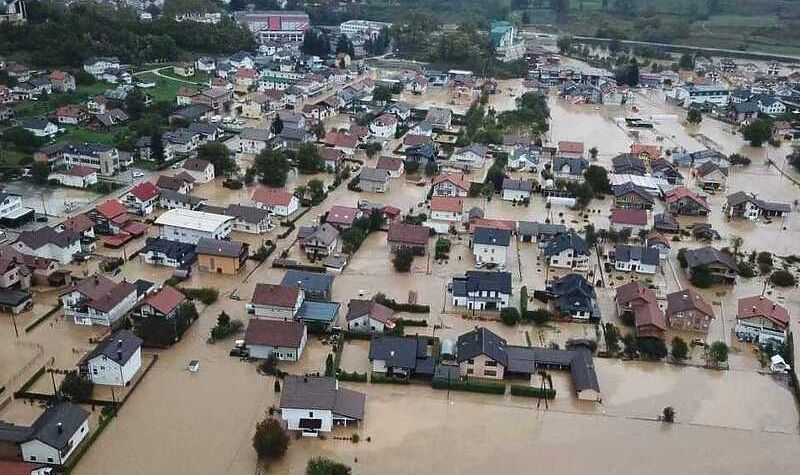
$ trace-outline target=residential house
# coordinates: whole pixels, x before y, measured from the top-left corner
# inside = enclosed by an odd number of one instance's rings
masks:
[[[726,216],[730,219],[743,218],[751,220],[756,220],[763,216],[767,218],[780,217],[786,217],[791,211],[793,207],[789,204],[765,201],[754,194],[740,191],[727,196],[724,211]]]
[[[156,291],[148,294],[134,312],[137,318],[142,319],[147,319],[152,318],[164,321],[171,321],[176,317],[181,307],[189,301],[185,295],[174,287],[169,285],[165,285]]]
[[[506,272],[467,271],[464,276],[454,276],[448,290],[452,297],[452,305],[470,310],[501,310],[510,305],[510,300],[512,295],[511,274]]]
[[[164,239],[192,244],[197,244],[202,238],[217,239],[224,239],[232,232],[234,217],[179,208],[164,211],[156,220],[155,224],[161,226],[160,237]]]
[[[408,336],[402,337],[383,335],[373,335],[370,341],[369,357],[373,373],[385,374],[391,376],[409,377],[414,376],[432,376],[436,362],[435,356],[429,355],[429,346],[427,337],[417,336]]]
[[[453,114],[451,109],[433,106],[429,108],[426,114],[425,122],[431,125],[434,129],[447,130],[450,128]]]
[[[159,189],[151,182],[144,181],[135,186],[122,197],[122,201],[135,213],[141,216],[145,216],[150,214],[154,211],[159,199]]]
[[[457,148],[450,157],[449,159],[457,164],[467,166],[473,169],[478,169],[483,167],[486,161],[488,154],[488,149],[486,146],[478,144],[472,144],[466,147]]]
[[[432,196],[443,197],[467,197],[469,193],[471,186],[470,182],[464,179],[459,175],[451,173],[445,173],[436,176],[432,180]]]
[[[654,197],[644,188],[631,182],[627,182],[613,187],[614,197],[614,207],[621,209],[638,209],[649,210],[653,209],[655,202]]]
[[[472,237],[471,246],[476,263],[476,267],[482,267],[486,265],[496,265],[502,268],[506,265],[510,248],[511,234],[511,230],[503,229],[480,227],[475,229]]]
[[[552,165],[552,170],[554,178],[559,178],[567,180],[582,180],[583,173],[589,165],[589,162],[583,157],[556,156],[553,160]]]
[[[127,386],[135,377],[141,366],[141,348],[143,340],[129,330],[121,329],[107,336],[91,351],[84,356],[78,363],[80,373],[86,375],[94,384],[114,386]]]
[[[393,115],[388,113],[384,113],[375,118],[369,125],[371,136],[379,141],[383,141],[393,139],[397,131],[398,119]]]
[[[351,157],[354,155],[359,144],[359,140],[357,136],[351,134],[338,132],[328,132],[323,140],[324,146],[340,150],[347,156]]]
[[[728,175],[728,168],[723,168],[711,161],[708,161],[701,164],[695,168],[694,173],[697,183],[705,190],[719,190],[725,187]]]
[[[332,298],[333,276],[329,274],[299,270],[288,269],[281,282],[282,286],[295,286],[302,290],[304,294],[304,302],[309,301],[327,301]]]
[[[790,321],[790,316],[787,308],[762,295],[739,298],[735,330],[738,338],[759,343],[774,342],[781,343],[785,341]]]
[[[646,175],[647,168],[644,161],[639,155],[631,153],[624,153],[613,157],[612,160],[613,173],[618,174],[626,174],[642,176]]]
[[[323,224],[309,227],[302,227],[298,228],[298,241],[300,247],[310,259],[324,258],[336,252],[339,240],[339,230],[327,222]]]
[[[256,206],[268,210],[273,214],[282,217],[287,217],[296,212],[299,207],[299,199],[294,195],[283,189],[278,189],[258,187],[253,192],[251,197]]]
[[[137,291],[134,285],[124,280],[118,283],[106,277],[95,274],[71,285],[61,292],[60,299],[64,309],[65,316],[74,320],[74,324],[110,326],[126,315],[137,304]]]
[[[639,157],[647,164],[662,157],[662,152],[659,146],[655,145],[651,145],[638,143],[635,143],[630,146],[630,153]]]
[[[657,249],[642,246],[620,245],[616,245],[614,253],[614,266],[616,270],[626,272],[634,272],[653,275],[657,271],[660,259],[660,255]]]
[[[263,234],[269,231],[272,227],[269,210],[257,207],[234,204],[230,204],[224,209],[223,214],[235,218],[233,222],[233,230],[248,233],[259,234]]]
[[[580,321],[599,322],[601,318],[601,312],[598,303],[594,286],[590,283],[581,274],[570,273],[552,283],[547,289],[554,297],[553,301],[555,309],[559,315],[572,318]]]
[[[519,221],[517,225],[516,233],[520,242],[533,242],[544,243],[550,241],[559,234],[563,234],[567,232],[566,226],[562,224]]]
[[[533,185],[532,181],[526,180],[521,180],[505,178],[502,183],[502,199],[506,201],[515,201],[526,202],[530,201]]]
[[[662,213],[654,215],[654,224],[653,226],[656,231],[674,234],[680,232],[680,225],[676,219],[670,214],[665,213]]]
[[[456,197],[445,197],[433,196],[430,201],[430,209],[431,211],[428,223],[437,233],[445,233],[449,232],[451,228],[455,228],[461,223],[463,214],[463,199]]]
[[[202,237],[197,241],[195,251],[197,258],[198,269],[201,271],[230,275],[237,274],[245,265],[246,261],[249,256],[249,247],[247,243]]]
[[[326,171],[333,172],[340,169],[341,165],[344,160],[346,156],[344,152],[340,150],[332,148],[324,147],[319,150],[320,156],[322,157]]]
[[[267,129],[246,127],[240,132],[238,144],[238,151],[242,153],[256,155],[269,147],[270,140],[272,139],[272,133]]]
[[[182,168],[187,173],[194,178],[194,183],[206,183],[215,179],[215,172],[214,165],[210,162],[206,160],[195,158],[190,158],[185,161]]]
[[[670,253],[671,247],[670,241],[662,234],[658,232],[654,232],[646,235],[645,242],[647,247],[655,249],[659,252],[659,256],[661,260],[667,259]]]
[[[74,256],[82,251],[81,244],[81,234],[68,229],[59,232],[55,229],[49,226],[45,226],[34,231],[22,231],[19,235],[17,241],[13,243],[13,248],[21,253],[47,259],[51,259],[56,261],[63,265],[72,262]]]
[[[666,192],[665,197],[667,211],[673,214],[679,215],[696,216],[707,216],[710,211],[710,207],[707,201],[707,197],[701,195],[683,186],[678,186]]]
[[[576,141],[559,141],[557,145],[559,150],[557,152],[558,156],[566,158],[584,158],[584,143]]]
[[[666,316],[670,327],[675,330],[707,333],[709,328],[710,322],[715,318],[713,310],[710,304],[705,301],[705,299],[692,288],[687,288],[667,295],[667,305]]]
[[[335,205],[331,207],[326,216],[325,223],[330,224],[341,232],[352,227],[355,220],[361,218],[364,214],[360,209],[351,207]]]
[[[18,425],[0,421],[0,445],[11,459],[19,459],[29,463],[42,463],[47,464],[51,467],[65,465],[72,456],[83,440],[89,433],[89,413],[82,409],[80,405],[68,402],[59,402],[47,408],[30,426]],[[29,473],[51,473],[37,471]]]
[[[685,167],[693,167],[698,166],[707,161],[711,161],[722,167],[728,167],[729,164],[727,156],[716,150],[710,149],[705,149],[678,155],[673,155],[673,163],[678,166]]]
[[[97,170],[93,168],[82,166],[75,166],[69,168],[56,170],[48,175],[48,181],[55,181],[63,186],[79,188],[87,188],[98,183]]]
[[[6,313],[16,315],[21,313],[33,307],[32,296],[30,292],[26,290],[18,290],[15,288],[0,288],[0,313]],[[16,275],[20,272],[24,271],[25,267],[20,268],[14,264],[9,270],[3,277],[5,280],[9,274]],[[3,259],[0,263],[7,262]]]
[[[438,149],[435,143],[430,142],[409,146],[405,148],[404,153],[407,161],[419,163],[420,165],[424,166],[430,163],[435,163],[438,157]]]
[[[385,170],[368,167],[362,167],[359,176],[358,186],[365,192],[382,193],[388,191],[389,185],[389,172]]]
[[[59,132],[59,128],[47,119],[43,118],[25,118],[20,123],[21,127],[39,138],[50,138],[54,136]]]
[[[637,281],[619,286],[616,291],[615,302],[618,315],[624,320],[624,316],[628,314],[633,316],[634,325],[637,338],[654,338],[663,339],[667,328],[666,316],[658,304],[657,296],[653,291]]]
[[[564,268],[579,271],[588,271],[591,252],[587,243],[583,238],[573,231],[557,235],[547,242],[542,251],[550,266],[558,268]]]
[[[684,178],[678,168],[665,158],[661,158],[650,162],[651,175],[653,178],[666,180],[670,185],[679,185],[683,183]]]
[[[387,241],[391,251],[395,252],[401,249],[409,249],[416,255],[427,255],[428,241],[432,232],[429,227],[395,222],[389,226]]]
[[[687,265],[687,271],[690,277],[694,275],[702,267],[706,267],[710,270],[713,282],[716,283],[735,284],[738,273],[738,266],[734,257],[727,253],[721,251],[709,246],[696,249],[686,249],[685,254],[685,258]]]
[[[183,209],[196,210],[202,207],[206,202],[205,198],[194,196],[176,191],[167,189],[160,189],[159,207],[166,209],[172,209],[179,208]]]
[[[613,229],[630,229],[633,235],[637,235],[640,231],[649,229],[648,210],[640,209],[615,209],[617,208],[611,210],[609,221]]]
[[[89,120],[89,116],[87,112],[78,106],[72,105],[66,105],[56,109],[54,116],[58,124],[63,125],[76,125],[81,124]]]
[[[277,360],[299,362],[307,340],[307,332],[306,327],[303,323],[291,321],[281,321],[265,320],[257,318],[251,318],[248,323],[244,338],[244,344],[250,358],[266,359],[274,356]]]
[[[143,261],[152,265],[158,265],[177,268],[185,268],[191,265],[196,259],[195,248],[195,244],[189,244],[176,241],[171,241],[159,238],[153,238],[147,237],[145,245],[138,254]]]
[[[749,101],[747,102],[734,103],[729,106],[727,114],[727,118],[739,125],[746,124],[757,118],[760,111],[758,104],[754,102]]]
[[[537,172],[539,164],[542,160],[544,154],[543,151],[543,147],[525,145],[525,146],[516,146],[510,153],[507,164],[508,167],[513,170],[527,172]]]
[[[95,230],[97,234],[106,235],[111,235],[119,233],[124,227],[130,223],[130,217],[124,205],[116,199],[109,199],[88,212],[87,214],[95,224]]]
[[[94,222],[85,214],[79,214],[69,218],[64,221],[56,229],[60,232],[68,230],[79,234],[81,243],[81,251],[85,253],[94,251],[96,244],[96,235],[94,229]]]
[[[280,285],[261,283],[257,283],[251,300],[247,307],[247,312],[256,316],[254,317],[289,321],[293,319],[304,300],[304,291],[298,287],[293,285]]]
[[[404,163],[402,158],[396,157],[385,156],[381,156],[376,164],[376,168],[382,170],[386,170],[389,174],[389,178],[399,178],[403,174],[404,170]]]
[[[71,74],[67,72],[59,70],[54,70],[49,76],[53,91],[62,93],[71,92],[76,90],[76,84],[75,77]]]
[[[345,426],[356,425],[364,419],[365,394],[341,387],[336,379],[331,377],[321,377],[288,375],[284,379],[280,400],[281,417],[285,422],[288,430],[300,432],[303,436],[315,436],[320,433],[332,431],[334,426]]]
[[[348,305],[348,311],[346,316],[347,326],[347,330],[358,332],[373,332],[382,333],[395,327],[394,311],[388,307],[378,302],[373,298],[369,300],[359,299],[351,299]]]

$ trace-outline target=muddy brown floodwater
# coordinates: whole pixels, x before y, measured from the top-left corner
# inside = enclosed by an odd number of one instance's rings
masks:
[[[259,375],[255,365],[227,356],[232,340],[209,344],[206,340],[220,310],[246,321],[244,306],[257,282],[279,283],[284,271],[249,263],[246,272],[234,277],[195,273],[187,286],[214,286],[220,290],[220,301],[201,311],[201,317],[172,349],[161,351],[159,359],[114,420],[74,470],[77,475],[191,474],[200,475],[304,474],[306,461],[314,455],[325,455],[353,466],[353,474],[440,474],[531,473],[573,474],[582,471],[627,474],[639,473],[744,474],[759,472],[797,473],[800,467],[797,407],[785,381],[764,373],[747,345],[734,345],[730,371],[718,372],[688,366],[595,359],[604,401],[601,405],[576,401],[567,374],[552,372],[558,395],[548,410],[537,410],[535,399],[438,391],[422,385],[403,386],[342,383],[367,394],[366,419],[360,428],[361,442],[311,439],[293,440],[287,456],[259,473],[251,439],[255,424],[277,400],[272,378]],[[431,305],[430,323],[440,325],[435,336],[452,339],[480,322],[516,345],[562,343],[571,337],[596,337],[593,326],[574,324],[506,327],[497,322],[469,320],[447,303],[446,285],[452,277],[474,267],[466,236],[456,239],[446,264],[416,257],[411,273],[397,274],[389,261],[385,232],[370,235],[334,284],[334,300],[342,302],[341,325],[349,298],[381,292],[404,302],[414,290],[418,302]],[[726,153],[741,152],[754,159],[750,168],[733,171],[728,191],[748,190],[786,203],[798,198],[798,189],[762,162],[768,156],[778,158],[789,148],[751,149],[724,124],[705,118],[700,126],[689,130],[682,123],[684,111],[665,105],[661,92],[636,95],[641,116],[658,116],[655,130],[641,132],[640,141],[694,150],[712,142]],[[549,140],[580,140],[600,150],[598,161],[604,165],[635,141],[616,120],[630,114],[629,108],[573,105],[551,96],[552,124]],[[8,324],[0,335],[0,369],[12,368],[37,354],[37,344],[58,345],[57,357],[65,365],[80,358],[70,348],[83,347],[93,331],[58,321],[54,329],[44,324],[22,343],[15,343]],[[709,221],[727,237],[734,233],[745,238],[744,249],[798,254],[797,217],[773,224],[728,222],[722,216],[723,193],[711,197],[712,211]],[[593,201],[588,218],[566,209],[547,209],[538,197],[526,208],[498,200],[466,199],[467,207],[482,206],[490,218],[543,221],[546,217],[579,229],[590,222],[607,228],[610,200]],[[308,225],[333,205],[354,206],[359,199],[390,204],[404,211],[425,211],[425,188],[397,179],[386,194],[354,193],[341,186],[295,224]],[[759,293],[764,282],[757,278],[740,282],[736,287],[702,290],[718,314],[706,339],[730,341],[737,297]],[[521,244],[510,252],[509,265],[514,287],[542,288],[546,273],[534,244]],[[299,364],[281,364],[284,370],[294,373],[322,371],[330,348],[312,336]],[[219,204],[247,202],[248,191],[231,192],[217,183],[202,185],[193,193]],[[369,369],[367,342],[349,343],[342,354],[342,367],[348,371]],[[673,252],[669,264],[654,279],[668,292],[688,285]],[[503,81],[491,102],[498,111],[510,108],[521,91],[521,81]],[[125,264],[124,277],[163,281],[170,273],[135,261]],[[800,292],[768,288],[772,296],[790,309],[795,332],[800,311]],[[417,105],[449,104],[447,93],[435,88],[422,97],[402,97]],[[597,290],[606,319],[613,321],[613,288]],[[678,423],[668,426],[655,420],[665,406],[675,406]],[[201,362],[198,373],[187,372],[187,363],[194,358]],[[295,234],[278,242],[278,251],[289,248]],[[312,177],[291,177],[289,189]],[[348,437],[355,431],[338,429],[334,435]],[[346,120],[331,120],[328,127],[346,125]],[[291,246],[290,256],[299,256],[296,246]],[[242,300],[228,298],[235,289]],[[247,238],[253,245],[262,238]],[[431,326],[418,330],[433,333]],[[65,343],[56,339],[63,332]]]

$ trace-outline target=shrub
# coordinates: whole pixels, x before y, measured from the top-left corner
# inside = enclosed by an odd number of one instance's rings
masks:
[[[540,388],[521,385],[510,385],[510,393],[515,396],[530,397],[549,399],[554,399],[556,395],[556,390],[547,388],[544,389]]]
[[[67,372],[59,387],[59,392],[64,396],[74,401],[80,401],[89,399],[92,395],[94,383],[85,376],[80,374],[75,370]]]
[[[215,288],[180,288],[179,290],[186,295],[186,297],[192,300],[198,300],[205,305],[210,305],[217,301],[219,294],[218,290]]]
[[[662,421],[669,423],[673,423],[675,419],[675,409],[670,406],[663,408],[662,415]]]
[[[728,361],[728,354],[729,350],[727,344],[721,341],[713,342],[709,349],[708,355],[712,362],[716,364],[722,363]]]
[[[500,314],[502,322],[507,325],[512,326],[516,325],[520,321],[520,316],[519,312],[516,308],[512,307],[507,307],[502,309]]]
[[[635,325],[635,315],[631,312],[626,312],[621,315],[621,320],[622,324],[628,327],[634,327]]]
[[[284,455],[288,448],[289,442],[289,436],[276,418],[268,417],[257,424],[255,433],[252,442],[255,449],[259,457],[264,458],[278,458]]]
[[[686,254],[686,248],[682,248],[678,250],[677,257],[679,264],[682,269],[687,269],[688,265],[685,254]]]
[[[371,383],[380,384],[410,385],[410,381],[405,378],[393,377],[389,377],[379,373],[372,373],[370,380]]]
[[[687,358],[688,354],[688,346],[686,342],[681,338],[676,336],[672,339],[671,344],[671,353],[673,357],[677,360],[682,360]]]
[[[233,319],[233,321],[223,310],[218,317],[216,326],[211,329],[211,340],[214,341],[224,339],[239,332],[243,329],[244,325],[242,321]]]
[[[544,325],[552,319],[553,315],[550,311],[544,308],[540,308],[535,310],[534,310],[527,313],[526,319],[532,321],[538,325]]]
[[[343,464],[321,457],[316,457],[309,460],[306,469],[306,475],[351,475],[351,468]]]
[[[281,392],[281,388],[280,381],[276,379],[274,382],[274,392],[277,393]]]
[[[337,378],[342,381],[363,382],[367,382],[367,373],[361,373],[355,372],[349,373],[340,369]]]
[[[428,327],[428,322],[424,319],[411,319],[397,318],[394,323],[405,326],[420,327]]]
[[[393,259],[393,264],[395,269],[399,272],[408,272],[410,269],[413,262],[414,256],[413,252],[410,249],[402,248],[395,252]]]
[[[427,305],[403,303],[399,303],[392,299],[387,298],[383,293],[379,293],[374,296],[375,301],[393,310],[401,312],[418,313],[430,313],[430,307]]]
[[[637,349],[642,356],[649,359],[659,360],[667,356],[668,352],[666,345],[663,340],[656,338],[637,338]]]
[[[449,389],[453,390],[473,392],[489,394],[505,394],[505,384],[485,381],[477,381],[473,380],[459,381],[434,380],[431,385],[435,389]]]
[[[769,278],[769,282],[774,285],[780,287],[790,287],[796,285],[797,281],[795,276],[789,271],[784,269],[774,271]]]

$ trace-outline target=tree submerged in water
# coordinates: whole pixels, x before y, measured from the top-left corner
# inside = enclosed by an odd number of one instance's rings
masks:
[[[673,407],[669,406],[668,406],[663,409],[661,419],[664,422],[670,423],[674,423],[676,413]]]

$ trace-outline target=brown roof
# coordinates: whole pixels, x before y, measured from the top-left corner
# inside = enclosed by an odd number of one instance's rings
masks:
[[[64,228],[72,230],[76,232],[83,232],[93,228],[94,224],[88,216],[84,214],[79,214],[70,218],[69,218],[62,223]]]
[[[430,228],[423,226],[399,223],[394,223],[389,228],[387,242],[395,242],[414,245],[426,245],[430,236]]]
[[[63,295],[76,291],[83,295],[86,305],[99,311],[104,312],[110,311],[129,295],[133,292],[136,292],[136,287],[132,284],[126,281],[117,283],[103,276],[95,275],[86,278],[76,284],[73,284],[60,294]]]
[[[346,225],[351,225],[357,217],[359,211],[357,208],[342,206],[332,206],[327,215],[326,222],[333,224]]]
[[[635,143],[631,145],[631,153],[638,155],[643,154],[648,156],[652,159],[656,159],[661,157],[661,149],[656,145],[651,145]]]
[[[403,164],[403,159],[398,157],[385,156],[381,156],[378,161],[376,165],[376,169],[381,169],[393,171],[399,171]]]
[[[763,317],[783,328],[787,327],[789,323],[789,311],[784,307],[763,296],[753,296],[740,299],[738,303],[737,319],[746,319],[756,317]]]
[[[714,314],[713,310],[710,304],[705,301],[705,299],[692,288],[688,288],[683,290],[676,292],[667,295],[667,314],[672,315],[676,313],[691,310],[696,310],[713,318]]]
[[[166,285],[156,293],[152,294],[145,300],[145,304],[151,305],[154,309],[163,314],[168,314],[182,304],[186,299],[185,295],[173,287],[168,285]]]
[[[115,199],[111,199],[101,204],[96,206],[96,211],[102,215],[105,219],[111,219],[122,214],[126,214],[126,209],[120,202]]]
[[[437,176],[432,179],[432,186],[435,186],[439,184],[444,182],[448,182],[464,190],[469,191],[471,186],[470,182],[462,178],[458,175],[453,173],[444,173]]]
[[[286,308],[293,308],[298,300],[300,289],[294,286],[258,283],[255,288],[252,299],[252,303],[258,305],[267,305]]]
[[[391,309],[373,300],[351,299],[348,305],[347,321],[368,315],[373,319],[381,322],[390,327],[394,326],[394,311]]]
[[[430,206],[432,211],[447,211],[451,212],[458,213],[462,212],[463,206],[463,200],[459,198],[449,197],[432,197]]]
[[[638,225],[646,225],[648,220],[648,215],[646,210],[640,209],[611,209],[610,223],[615,224]]]
[[[293,195],[284,189],[277,189],[260,187],[255,189],[252,194],[252,200],[270,206],[288,206],[290,203]]]
[[[667,325],[665,316],[659,307],[655,293],[650,289],[638,282],[632,282],[621,286],[617,288],[616,299],[618,304],[624,306],[629,306],[634,313],[636,327],[652,325],[662,330],[666,330]]]
[[[577,141],[558,141],[558,151],[561,153],[584,153],[584,143]]]
[[[414,146],[428,143],[432,142],[432,138],[429,136],[423,135],[409,134],[405,134],[403,141],[404,146]]]
[[[190,158],[185,161],[182,168],[186,170],[204,172],[211,163],[207,160],[196,158]]]
[[[287,322],[252,318],[249,322],[246,331],[244,340],[247,345],[253,345],[277,347],[298,348],[301,346],[305,330],[304,324],[299,322]]]

